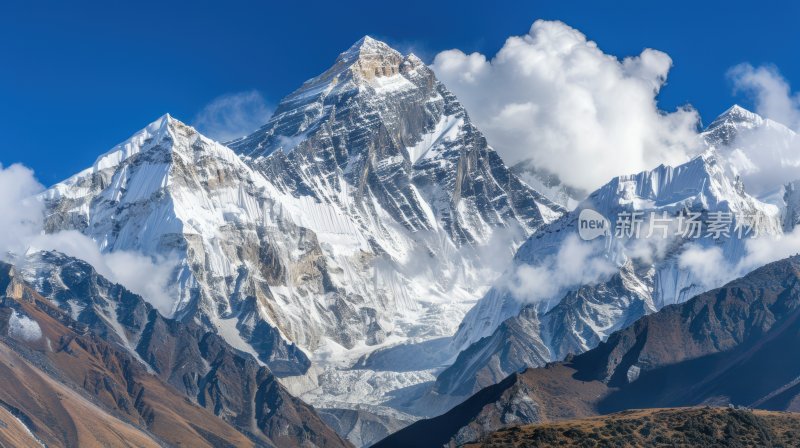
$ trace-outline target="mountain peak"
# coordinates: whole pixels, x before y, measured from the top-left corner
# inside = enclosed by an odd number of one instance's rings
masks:
[[[97,158],[94,165],[84,171],[95,172],[116,167],[121,163],[134,155],[145,152],[155,150],[172,152],[176,149],[172,142],[177,136],[193,141],[197,138],[206,138],[190,126],[173,117],[168,113],[166,113],[135,133],[126,140],[118,144],[108,151]],[[86,173],[82,172],[75,175],[71,179],[78,178]]]
[[[384,42],[375,39],[367,35],[365,35],[353,44],[350,48],[340,55],[340,59],[349,60],[353,61],[364,57],[375,56],[402,56],[401,53],[394,49]]]
[[[714,120],[706,129],[703,133],[704,140],[712,146],[718,147],[732,144],[738,132],[742,129],[756,127],[762,125],[765,121],[761,116],[746,109],[737,104],[734,104]]]
[[[368,36],[364,36],[356,42],[347,50],[339,55],[334,65],[329,71],[322,75],[322,78],[330,78],[339,74],[344,71],[348,71],[358,79],[370,81],[375,78],[397,74],[405,59],[403,54],[383,42]]]
[[[751,123],[756,124],[764,120],[763,118],[757,114],[746,109],[738,104],[734,104],[719,116],[709,125],[709,129],[727,123]]]
[[[734,114],[732,115],[744,114],[748,114],[753,113],[738,104],[734,104],[723,113],[722,115],[729,115]]]

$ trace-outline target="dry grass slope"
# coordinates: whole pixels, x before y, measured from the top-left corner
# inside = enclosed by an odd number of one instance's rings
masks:
[[[800,414],[768,411],[702,407],[698,408],[686,408],[631,410],[605,416],[543,424],[509,427],[493,433],[481,443],[466,445],[471,448],[572,447],[622,448],[629,447],[684,447],[713,446],[740,447],[796,447],[800,441]]]

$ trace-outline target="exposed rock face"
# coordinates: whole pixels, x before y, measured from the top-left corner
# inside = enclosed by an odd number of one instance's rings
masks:
[[[150,415],[149,407],[160,408],[175,400],[198,409],[192,414],[185,414],[189,425],[197,425],[193,416],[202,411],[207,415],[201,418],[236,429],[240,437],[260,445],[336,447],[349,445],[321,421],[312,408],[290,395],[267,368],[262,366],[250,355],[234,349],[219,335],[194,322],[182,322],[164,317],[140,297],[101,277],[86,263],[54,252],[33,254],[21,271],[21,278],[36,279],[35,287],[48,296],[49,302],[25,284],[15,280],[25,294],[35,297],[40,307],[44,306],[64,325],[79,332],[74,342],[90,352],[106,352],[124,360],[124,364],[110,367],[115,374],[127,379],[134,378],[141,387],[135,387],[126,379],[130,398],[140,400],[143,393],[147,398],[140,419],[151,424],[167,425],[166,417]],[[94,396],[101,395],[102,382],[83,382],[82,387]],[[68,359],[53,368],[57,371],[75,368]],[[125,408],[135,408],[133,404],[125,405],[125,400],[116,396],[112,401]]]
[[[519,181],[508,169],[474,126],[457,100],[435,77],[432,71],[413,55],[404,56],[381,42],[365,37],[340,56],[328,71],[309,81],[282,101],[272,119],[259,131],[229,145],[261,171],[281,178],[283,186],[297,194],[310,195],[322,201],[335,203],[365,224],[368,217],[377,217],[385,212],[391,220],[412,232],[443,230],[456,247],[469,243],[487,242],[497,227],[520,226],[529,233],[559,215],[561,209]],[[376,232],[375,238],[380,244],[385,242]],[[343,201],[343,193],[353,204]]]
[[[563,213],[564,209],[545,198],[510,171],[471,122],[464,108],[415,55],[403,55],[381,42],[365,37],[340,56],[332,67],[284,99],[269,122],[258,131],[229,145],[282,191],[316,207],[326,206],[335,211],[337,225],[297,218],[318,235],[328,264],[340,265],[346,277],[332,269],[328,271],[337,298],[377,317],[364,336],[368,344],[380,343],[387,336],[405,345],[403,362],[373,371],[369,364],[354,372],[326,366],[308,385],[307,379],[287,383],[318,407],[338,407],[398,405],[415,386],[431,379],[449,355],[435,357],[426,352],[428,341],[451,336],[464,313],[498,275],[513,251],[523,239]],[[355,266],[349,249],[342,246],[342,240],[364,241],[359,265]],[[364,355],[360,353],[341,365],[351,364]],[[417,366],[413,371],[405,367],[410,362]]]
[[[734,105],[719,116],[708,126],[703,134],[703,138],[708,145],[718,147],[732,147],[743,132],[763,126],[766,122],[762,117],[737,105]]]
[[[511,249],[529,234],[561,214],[563,210],[532,190],[509,171],[471,122],[465,110],[415,55],[406,56],[367,36],[339,56],[334,66],[284,99],[271,120],[262,129],[229,145],[282,190],[302,200],[332,208],[341,222],[334,228],[324,223],[310,221],[305,225],[320,235],[327,258],[353,274],[345,278],[333,271],[329,275],[340,299],[358,306],[370,305],[377,311],[377,320],[371,328],[384,333],[366,334],[367,339],[381,341],[385,332],[418,339],[451,335],[454,321],[441,315],[459,315],[467,308],[453,298],[470,296],[486,287],[486,280],[497,274],[478,246],[505,245]],[[340,240],[342,236],[367,243],[363,255],[375,270],[368,277],[358,273]],[[386,316],[386,307],[407,318]],[[379,285],[378,289],[359,287],[364,284]]]
[[[751,222],[735,222],[730,228],[748,227],[743,239],[738,232],[729,238],[716,241],[710,239],[655,241],[649,252],[662,253],[650,260],[636,260],[636,245],[628,241],[608,241],[604,256],[619,267],[619,274],[610,279],[565,289],[541,302],[531,305],[513,296],[502,282],[494,288],[469,312],[454,339],[455,345],[463,349],[457,362],[440,375],[434,390],[437,401],[444,395],[456,395],[449,400],[458,402],[464,392],[472,392],[520,369],[562,359],[569,353],[579,353],[594,347],[616,329],[623,328],[637,318],[672,303],[680,303],[705,289],[703,278],[692,278],[691,273],[679,266],[678,257],[688,243],[721,248],[727,261],[734,265],[744,252],[744,240],[754,235],[779,235],[794,228],[797,199],[793,182],[785,186],[779,201],[772,192],[760,189],[758,198],[746,193],[749,173],[736,163],[743,161],[737,155],[753,157],[756,151],[773,151],[779,160],[792,160],[791,146],[796,134],[779,124],[766,119],[735,105],[719,117],[701,135],[710,148],[704,155],[678,167],[662,166],[648,172],[618,177],[590,195],[571,212],[537,232],[518,250],[514,266],[539,266],[555,255],[566,239],[577,234],[577,222],[580,211],[587,208],[599,211],[613,225],[621,212],[641,212],[645,218],[652,212],[673,216],[682,209],[702,213],[706,226],[710,212],[729,212],[750,218]],[[776,144],[776,148],[759,148],[749,138],[766,132]]]
[[[70,319],[67,313],[55,307],[14,275],[10,266],[4,264],[0,310],[0,351],[3,386],[0,390],[0,402],[4,408],[16,414],[36,439],[50,446],[79,446],[97,444],[101,446],[122,446],[128,444],[143,446],[181,445],[204,446],[254,446],[254,442],[207,410],[192,404],[183,396],[153,376],[128,352],[108,343],[80,323]]]
[[[418,422],[382,441],[377,447],[399,446],[424,434],[432,447],[477,441],[491,432],[510,424],[546,422],[639,408],[734,404],[771,410],[800,411],[800,358],[787,356],[800,341],[800,257],[793,257],[761,268],[719,289],[702,294],[685,303],[668,306],[613,334],[596,348],[562,362],[512,375],[498,384],[484,389],[442,416]],[[512,414],[511,423],[503,411],[510,409],[526,409]]]

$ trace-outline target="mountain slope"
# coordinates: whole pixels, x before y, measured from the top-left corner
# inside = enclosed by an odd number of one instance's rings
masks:
[[[447,89],[437,81],[433,72],[412,54],[404,56],[384,43],[366,36],[342,54],[328,71],[308,81],[281,102],[274,116],[261,130],[229,145],[264,173],[283,175],[284,186],[293,185],[297,194],[307,193],[334,203],[341,201],[340,195],[352,189],[354,212],[364,219],[384,211],[397,223],[411,232],[443,230],[456,245],[488,241],[493,228],[520,224],[528,233],[559,214],[562,210],[520,182],[507,168],[470,121],[464,109]]]
[[[628,267],[623,267],[618,274],[613,275],[610,280],[594,285],[586,285],[568,293],[556,306],[540,315],[535,305],[526,305],[517,315],[507,319],[490,335],[477,341],[459,354],[455,362],[439,375],[433,389],[433,399],[443,402],[457,402],[485,387],[498,382],[512,373],[529,367],[542,366],[552,361],[597,345],[611,332],[627,327],[639,318],[654,311],[650,302],[647,287]]]
[[[489,433],[507,425],[552,421],[614,412],[632,408],[735,404],[774,410],[800,411],[800,388],[797,383],[800,372],[800,362],[795,356],[787,356],[800,341],[800,256],[767,265],[719,289],[704,293],[683,304],[670,305],[613,334],[596,348],[562,362],[513,374],[498,384],[484,389],[440,417],[418,422],[382,441],[377,447],[401,446],[409,441],[427,437],[432,447],[451,442],[458,444],[479,440]]]
[[[193,322],[184,323],[164,317],[140,297],[101,277],[86,263],[54,252],[30,254],[25,264],[13,271],[10,290],[14,297],[31,298],[37,307],[44,308],[68,336],[51,336],[48,340],[69,344],[54,351],[44,350],[45,356],[52,359],[47,371],[70,379],[114,409],[118,407],[129,413],[135,408],[136,423],[146,423],[147,428],[167,439],[180,436],[179,426],[169,422],[173,411],[186,420],[185,427],[194,428],[215,447],[220,444],[247,445],[244,441],[224,442],[225,430],[213,427],[215,423],[259,445],[336,447],[348,445],[322,422],[311,407],[290,395],[270,372],[252,357],[229,346],[221,337]],[[98,362],[91,359],[101,353],[100,370],[91,370]],[[125,389],[136,406],[126,402]],[[35,290],[42,290],[49,298],[41,297]],[[88,361],[77,355],[85,351]],[[24,279],[35,279],[31,287]]]
[[[0,306],[0,350],[3,384],[0,394],[3,407],[17,415],[37,439],[50,446],[81,446],[94,444],[112,446],[153,446],[190,444],[194,446],[254,446],[252,441],[205,409],[195,406],[147,373],[145,368],[125,351],[116,349],[78,323],[71,320],[15,276],[9,265],[4,265],[0,284],[3,294]]]
[[[388,329],[380,320],[375,329],[413,337],[446,336],[454,329],[451,319],[441,322],[440,314],[459,315],[467,306],[453,302],[455,297],[467,301],[487,285],[487,279],[497,274],[475,246],[508,245],[511,249],[527,235],[561,214],[562,210],[519,181],[505,166],[471,122],[462,106],[415,55],[404,56],[381,42],[365,37],[339,56],[334,66],[282,100],[270,122],[252,135],[229,144],[255,168],[292,195],[335,208],[352,229],[335,238],[326,238],[324,224],[308,224],[331,248],[325,256],[340,261],[347,272],[354,271],[338,247],[342,237],[369,242],[366,255],[376,272],[367,279],[359,279],[356,273],[345,281],[332,274],[332,282],[349,295],[375,296],[412,319],[388,319]],[[367,282],[381,285],[380,290],[356,290],[356,286]]]
[[[515,426],[492,433],[486,440],[480,443],[465,445],[471,448],[547,447],[551,446],[580,447],[593,445],[627,447],[652,446],[667,444],[674,446],[790,446],[800,437],[800,415],[774,412],[705,407],[699,408],[660,409],[627,411],[607,416],[547,424]]]

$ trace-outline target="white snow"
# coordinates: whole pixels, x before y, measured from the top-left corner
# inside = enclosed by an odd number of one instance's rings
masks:
[[[374,78],[369,81],[369,85],[373,88],[376,93],[382,95],[399,92],[401,91],[414,89],[416,87],[406,77],[398,73],[390,76],[379,76]]]
[[[422,136],[419,142],[407,149],[411,163],[414,164],[423,158],[427,159],[436,156],[436,148],[442,143],[449,141],[453,141],[457,136],[463,125],[463,119],[454,115],[443,115],[432,131]]]
[[[38,323],[34,320],[16,310],[11,313],[9,324],[9,335],[13,338],[27,342],[34,342],[40,340],[42,337],[42,332]]]

